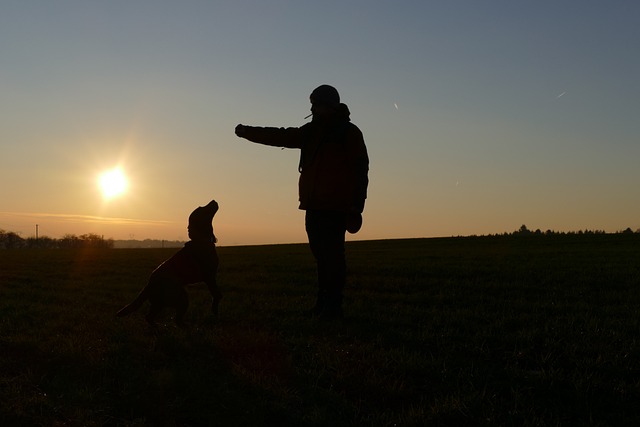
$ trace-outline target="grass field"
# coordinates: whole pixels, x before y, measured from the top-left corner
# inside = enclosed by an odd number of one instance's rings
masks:
[[[146,327],[142,311],[124,319],[113,314],[136,295],[154,267],[177,249],[47,250],[0,251],[0,426],[319,426],[612,425],[640,425],[640,235],[587,235],[577,236],[493,237],[354,242],[348,244],[349,277],[343,321],[324,322],[301,315],[315,300],[315,266],[306,245],[219,247],[221,262],[219,281],[225,295],[217,323],[209,317],[209,296],[204,286],[190,287],[189,330],[176,329],[169,317],[155,334]]]

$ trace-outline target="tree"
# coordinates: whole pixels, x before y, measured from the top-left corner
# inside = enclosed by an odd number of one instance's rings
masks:
[[[0,230],[0,249],[15,249],[20,248],[24,246],[24,240],[17,233],[13,232],[8,232],[4,230]]]

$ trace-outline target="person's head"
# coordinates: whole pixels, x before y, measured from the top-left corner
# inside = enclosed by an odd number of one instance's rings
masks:
[[[337,112],[340,104],[340,97],[338,92],[334,87],[325,84],[314,89],[310,96],[311,108],[311,112],[313,113],[314,119],[319,119],[321,120],[332,116]]]

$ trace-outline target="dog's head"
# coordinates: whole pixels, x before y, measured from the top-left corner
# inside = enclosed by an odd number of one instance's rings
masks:
[[[188,234],[190,239],[195,240],[208,240],[213,239],[215,242],[215,238],[213,231],[212,221],[219,208],[218,204],[214,199],[205,206],[201,206],[197,208],[190,214],[188,224]]]
[[[212,219],[217,212],[219,208],[219,207],[218,203],[214,200],[211,200],[205,207],[206,209],[210,209],[212,212]]]

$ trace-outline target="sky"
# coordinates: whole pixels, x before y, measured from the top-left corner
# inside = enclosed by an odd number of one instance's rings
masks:
[[[309,93],[320,84],[333,84],[351,111],[351,119],[363,132],[370,159],[369,188],[362,230],[348,240],[478,235],[510,232],[521,228],[562,231],[640,229],[640,119],[640,1],[592,0],[303,1],[178,1],[3,0],[0,10],[0,228],[25,237],[42,236],[95,233],[106,238],[187,240],[186,225],[190,211],[214,198],[221,205],[213,223],[221,246],[305,242],[304,215],[297,203],[298,151],[253,144],[234,135],[235,124],[284,127],[300,126],[309,120]],[[99,187],[100,173],[119,167],[127,180],[126,192],[107,200]]]

